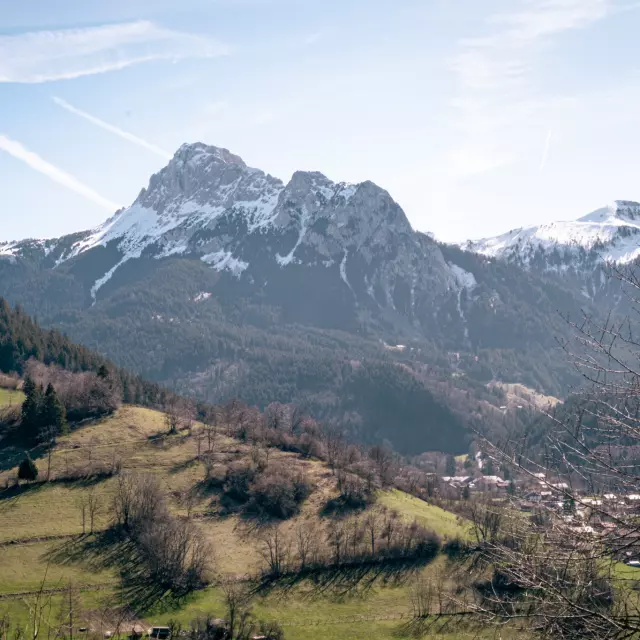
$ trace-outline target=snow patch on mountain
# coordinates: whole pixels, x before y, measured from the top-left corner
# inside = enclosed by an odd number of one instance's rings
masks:
[[[0,243],[0,258],[7,258],[10,262],[15,263],[18,250],[17,243],[13,242],[6,243]]]
[[[456,283],[460,289],[471,289],[477,286],[477,282],[473,274],[466,271],[457,265],[452,263],[448,263],[451,272]]]
[[[103,276],[95,281],[90,291],[91,296],[94,305],[96,302],[96,295],[100,288],[110,280],[117,269],[130,259],[127,255],[122,259],[117,264],[107,271],[107,273]]]
[[[352,287],[347,278],[346,268],[346,264],[348,257],[348,250],[345,250],[344,255],[339,268],[341,278],[349,288],[353,291]]]
[[[285,256],[278,254],[276,256],[276,260],[280,266],[286,266],[290,264],[294,261],[294,254],[302,242],[307,232],[310,216],[308,209],[303,203],[302,208],[302,214],[300,218],[300,229],[298,238],[294,246],[289,253]]]
[[[245,262],[234,257],[231,252],[221,250],[216,252],[202,256],[201,260],[213,268],[218,271],[226,270],[232,273],[235,277],[240,277],[243,271],[249,267],[249,263]]]
[[[612,204],[573,221],[562,221],[525,228],[515,229],[496,237],[472,241],[462,244],[463,248],[491,257],[516,261],[527,267],[535,256],[559,252],[565,263],[552,262],[548,266],[549,270],[561,271],[571,267],[571,260],[591,253],[594,260],[621,263],[630,263],[640,256],[640,204],[629,201],[617,201]]]

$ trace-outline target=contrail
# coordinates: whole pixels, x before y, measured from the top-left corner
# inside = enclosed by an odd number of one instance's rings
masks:
[[[545,144],[545,145],[540,164],[539,169],[539,173],[542,173],[545,167],[548,158],[550,147],[551,140],[552,136],[552,131],[549,129]]]
[[[81,117],[98,126],[126,140],[144,148],[160,156],[165,160],[169,160],[173,157],[169,152],[158,147],[142,139],[135,135],[123,130],[100,119],[77,108],[60,98],[53,96],[52,99],[57,105],[70,112]]]
[[[0,134],[0,149],[6,152],[15,158],[22,161],[35,170],[68,189],[90,200],[111,212],[117,210],[120,206],[104,197],[88,186],[81,182],[73,176],[53,165],[35,153],[27,149],[19,142]]]

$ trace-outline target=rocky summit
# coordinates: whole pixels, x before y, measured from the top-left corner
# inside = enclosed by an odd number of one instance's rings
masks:
[[[572,380],[570,368],[553,356],[557,337],[568,333],[562,316],[580,314],[585,297],[553,269],[527,269],[526,255],[539,253],[542,231],[512,232],[501,238],[460,247],[438,243],[431,235],[414,231],[402,209],[387,191],[371,182],[334,182],[317,171],[296,171],[287,183],[251,166],[226,149],[197,143],[181,145],[169,163],[152,178],[130,207],[120,210],[98,228],[53,240],[31,240],[0,244],[0,290],[10,302],[19,303],[41,320],[146,375],[171,384],[178,378],[198,393],[220,397],[241,391],[257,404],[267,397],[289,402],[303,387],[334,407],[350,411],[335,395],[341,379],[334,367],[360,366],[364,358],[401,360],[403,371],[424,383],[437,374],[439,380],[466,375],[483,385],[492,380],[522,383],[556,393]],[[608,228],[620,234],[633,227],[634,208],[630,204],[602,213],[602,219],[575,223],[583,228]],[[310,343],[317,362],[329,362],[323,374],[333,384],[328,401],[325,388],[297,373],[297,360]],[[287,364],[278,365],[284,373],[266,393],[248,393],[263,384],[265,376],[249,381],[263,363],[272,363],[289,352]],[[506,246],[520,246],[520,260],[510,259]]]

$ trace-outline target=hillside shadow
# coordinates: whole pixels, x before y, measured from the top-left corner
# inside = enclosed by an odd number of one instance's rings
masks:
[[[101,483],[113,476],[111,472],[98,473],[78,476],[58,477],[47,480],[24,482],[10,486],[0,491],[0,503],[7,501],[16,500],[20,497],[40,491],[47,486],[61,485],[69,489],[86,488],[91,487]]]
[[[304,584],[311,587],[310,595],[315,596],[324,596],[330,594],[341,597],[367,593],[378,583],[393,586],[402,586],[415,577],[416,574],[433,561],[436,557],[416,559],[393,559],[340,565],[331,567],[315,567],[274,577],[269,575],[264,575],[257,578],[252,588],[255,594],[266,594],[276,591],[284,594]]]
[[[199,462],[198,457],[194,456],[183,461],[176,463],[169,468],[169,474],[176,474],[186,470],[195,465]]]
[[[456,635],[461,634],[473,638],[483,638],[492,637],[499,640],[502,636],[504,629],[500,624],[495,626],[492,636],[488,636],[486,625],[479,626],[477,622],[473,622],[470,616],[453,606],[441,613],[434,613],[430,615],[410,617],[408,621],[401,624],[393,631],[394,637],[401,638],[413,637],[420,638],[437,637],[446,634]]]
[[[58,484],[70,488],[85,488],[95,486],[114,476],[114,473],[107,471],[75,477],[73,476],[63,477],[56,477],[47,482],[50,484]]]
[[[18,466],[25,457],[25,451],[29,449],[29,454],[32,460],[37,463],[41,459],[45,458],[49,448],[43,446],[39,446],[32,449],[34,443],[19,441],[12,442],[6,437],[2,444],[2,449],[0,449],[0,471],[7,471]]]
[[[0,491],[0,502],[16,500],[21,497],[26,495],[35,493],[41,490],[47,484],[45,480],[40,482],[36,481],[22,484],[17,484]]]
[[[68,566],[80,566],[92,572],[97,572],[109,569],[116,570],[120,579],[119,595],[135,612],[142,613],[154,608],[169,610],[181,606],[187,594],[173,592],[149,578],[149,572],[144,558],[139,552],[137,545],[117,528],[113,527],[104,531],[71,540],[45,554],[45,559],[59,565]]]
[[[328,499],[318,512],[319,516],[323,518],[336,518],[341,519],[364,512],[369,505],[367,502],[353,502],[345,499],[341,496]]]

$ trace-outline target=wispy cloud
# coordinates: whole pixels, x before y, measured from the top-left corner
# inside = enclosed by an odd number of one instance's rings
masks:
[[[55,96],[51,98],[56,104],[69,112],[74,114],[130,142],[146,149],[167,160],[171,159],[172,154],[149,142],[135,135],[121,129],[94,116],[77,108],[60,98]]]
[[[550,129],[546,138],[545,144],[539,168],[539,172],[542,173],[544,170],[549,154],[552,135],[552,131]]]
[[[107,210],[112,212],[118,209],[119,205],[102,196],[90,187],[86,185],[70,174],[50,163],[35,153],[27,149],[19,142],[0,134],[0,150],[4,151],[19,160],[23,162],[33,169],[41,173],[69,190],[74,192],[84,197]]]
[[[188,58],[210,58],[228,54],[230,48],[216,40],[196,35],[166,29],[148,21],[138,21],[126,23],[64,30],[30,32],[21,34],[0,36],[0,83],[38,83],[73,78],[120,69],[139,63],[156,60],[178,60]]]
[[[519,0],[511,12],[489,16],[487,21],[488,35],[461,41],[458,54],[454,58],[452,66],[458,77],[458,92],[452,103],[454,110],[454,124],[465,141],[449,155],[454,159],[467,156],[476,159],[470,163],[453,163],[452,172],[460,178],[490,170],[513,161],[531,143],[536,115],[551,104],[554,98],[534,91],[531,81],[539,55],[548,44],[568,31],[587,27],[607,16],[614,9],[611,0]]]

